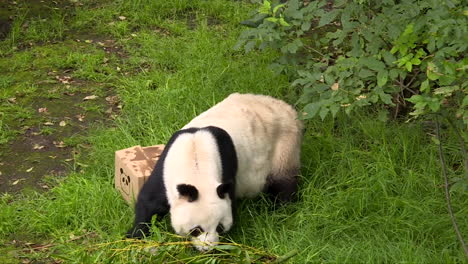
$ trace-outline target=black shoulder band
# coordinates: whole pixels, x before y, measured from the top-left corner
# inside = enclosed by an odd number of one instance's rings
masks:
[[[231,186],[228,192],[232,201],[235,199],[235,189],[236,177],[238,166],[238,162],[236,150],[234,144],[230,135],[224,130],[218,127],[213,126],[209,126],[202,129],[209,131],[214,137],[216,141],[220,155],[222,167],[222,184],[228,184]]]

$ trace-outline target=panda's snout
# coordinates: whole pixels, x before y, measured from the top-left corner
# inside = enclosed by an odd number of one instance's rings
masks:
[[[213,248],[219,240],[219,235],[215,232],[213,233],[205,232],[203,233],[197,237],[193,237],[192,239],[192,243],[198,251],[209,251],[213,249]]]

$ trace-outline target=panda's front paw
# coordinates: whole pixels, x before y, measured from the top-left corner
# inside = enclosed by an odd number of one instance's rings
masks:
[[[126,235],[127,238],[141,239],[148,236],[149,234],[149,229],[147,225],[145,224],[138,224],[129,230]]]

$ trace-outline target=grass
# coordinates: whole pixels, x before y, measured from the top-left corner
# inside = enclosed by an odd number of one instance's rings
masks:
[[[23,124],[34,125],[32,104],[36,98],[53,95],[64,98],[60,91],[67,87],[59,83],[37,84],[37,79],[54,80],[47,77],[50,71],[65,72],[79,82],[66,89],[72,92],[92,93],[104,97],[109,89],[119,96],[122,110],[113,122],[93,126],[86,136],[65,139],[66,143],[76,146],[78,153],[67,178],[46,177],[45,182],[54,187],[45,193],[27,189],[17,194],[3,194],[0,198],[0,250],[0,263],[32,262],[105,263],[228,263],[272,262],[279,257],[295,252],[289,263],[383,263],[462,263],[466,260],[456,238],[446,209],[436,148],[423,125],[379,122],[373,113],[363,113],[352,116],[339,116],[336,120],[312,121],[307,122],[302,152],[301,182],[298,202],[275,208],[266,197],[239,201],[237,223],[224,240],[225,244],[213,253],[201,254],[189,247],[184,239],[173,235],[168,219],[153,225],[153,236],[143,241],[122,240],[125,231],[132,225],[133,211],[113,188],[113,151],[135,145],[152,145],[166,142],[171,134],[197,115],[233,92],[245,92],[269,94],[293,103],[297,100],[296,91],[291,88],[286,77],[273,74],[268,68],[273,56],[267,52],[244,54],[231,50],[240,32],[239,22],[246,18],[252,7],[244,2],[219,0],[211,1],[98,1],[86,0],[81,5],[61,6],[46,18],[53,23],[46,23],[36,16],[28,17],[27,7],[19,7],[20,21],[30,21],[28,30],[21,31],[19,22],[15,22],[12,35],[1,43],[0,68],[8,74],[0,76],[1,98],[19,97],[20,104],[2,102],[0,111],[6,118],[0,121],[0,138],[5,142],[16,138]],[[468,198],[465,192],[453,192],[453,205],[462,231],[468,230]],[[461,174],[461,169],[451,168],[462,161],[452,135],[446,130],[445,144],[452,177]],[[84,103],[85,110],[100,113],[100,108]],[[14,123],[21,114],[22,124]]]

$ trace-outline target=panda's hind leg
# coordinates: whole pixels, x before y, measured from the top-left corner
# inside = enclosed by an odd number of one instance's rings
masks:
[[[300,169],[300,153],[301,131],[296,131],[296,132],[285,134],[276,146],[272,162],[272,170],[270,174],[267,178],[266,190],[265,191],[281,202],[287,202],[294,199],[298,188],[298,176]]]
[[[267,194],[271,195],[274,200],[282,203],[287,202],[294,200],[296,194],[298,189],[298,181],[297,177],[299,169],[292,169],[285,171],[280,174],[270,174],[267,178],[266,190],[265,190]]]

